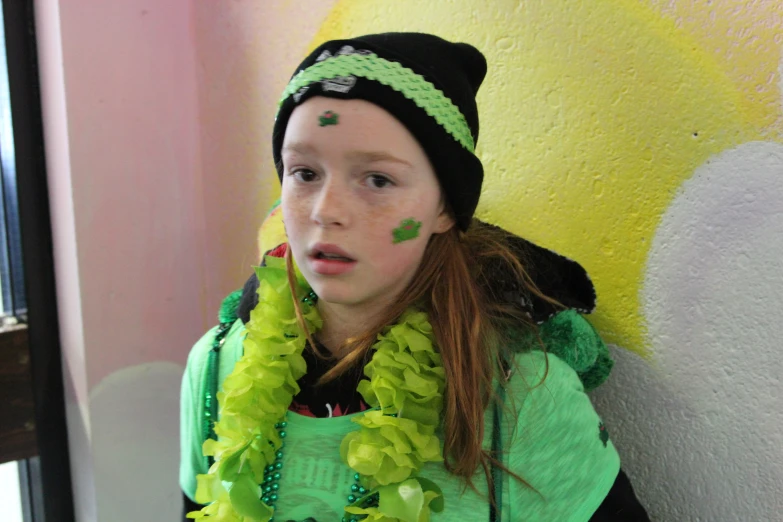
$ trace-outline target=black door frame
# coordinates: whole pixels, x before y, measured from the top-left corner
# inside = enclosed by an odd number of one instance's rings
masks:
[[[43,130],[34,8],[33,0],[2,0],[16,165],[22,250],[24,266],[27,303],[31,369],[35,404],[35,422],[39,456],[20,462],[21,486],[26,522],[70,522],[75,519],[70,470],[60,343],[55,287],[55,278]]]

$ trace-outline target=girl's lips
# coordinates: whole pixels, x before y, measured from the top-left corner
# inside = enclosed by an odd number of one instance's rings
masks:
[[[321,254],[327,254],[333,256],[331,257],[338,256],[343,257],[349,259],[354,259],[347,252],[338,246],[334,244],[324,243],[317,243],[309,250],[308,255],[312,256],[317,257]]]
[[[330,259],[313,256],[308,256],[308,261],[311,267],[312,271],[320,275],[341,275],[353,270],[357,263],[355,260],[350,260]]]

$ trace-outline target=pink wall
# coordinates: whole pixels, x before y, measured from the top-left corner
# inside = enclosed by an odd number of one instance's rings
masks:
[[[270,135],[276,101],[287,79],[266,70],[292,69],[333,3],[282,9],[287,2],[192,2],[185,0],[115,0],[111,2],[36,0],[48,169],[52,213],[70,445],[78,521],[175,520],[180,512],[180,492],[177,484],[179,384],[185,359],[193,342],[215,321],[220,299],[243,283],[256,260],[256,231],[279,188],[271,173]],[[266,47],[271,39],[298,43],[270,53]],[[281,12],[290,22],[281,24]]]
[[[205,275],[211,290],[207,294],[209,318],[213,322],[221,298],[242,285],[252,272],[251,267],[258,259],[255,239],[259,225],[279,192],[279,185],[275,176],[271,151],[271,133],[277,102],[290,74],[306,51],[312,37],[335,2],[331,0],[315,2],[251,1],[227,2],[198,2],[194,4],[194,29],[197,60],[198,108],[201,127],[201,163],[207,196],[204,200],[207,244],[205,255],[209,266],[214,269]]]
[[[199,326],[206,325],[203,278],[203,212],[194,53],[188,4],[185,0],[166,2],[129,0],[110,2],[78,0],[60,4],[73,193],[83,313],[89,388],[117,369],[153,359],[181,362],[183,350]],[[175,327],[191,323],[193,330]]]

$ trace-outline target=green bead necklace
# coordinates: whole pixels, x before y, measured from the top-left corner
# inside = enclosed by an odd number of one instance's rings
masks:
[[[277,501],[279,497],[280,486],[279,482],[282,476],[284,449],[285,445],[287,422],[284,417],[284,421],[274,424],[282,441],[282,443],[275,455],[275,462],[267,466],[264,471],[264,480],[261,485],[262,491],[262,495],[261,500],[275,510]],[[368,493],[367,489],[361,485],[361,477],[359,473],[355,473],[353,477],[354,481],[350,488],[351,493],[347,497],[348,505],[354,504],[359,499]],[[342,516],[341,522],[357,522],[366,517],[355,515]],[[369,497],[362,503],[362,507],[367,507],[378,502],[377,494]],[[301,522],[318,522],[315,518],[309,517]],[[270,517],[269,522],[274,522],[274,517]],[[290,519],[285,522],[297,522]]]
[[[274,424],[283,442],[275,455],[275,462],[264,469],[264,482],[261,486],[263,493],[261,500],[274,509],[279,496],[281,473],[283,466],[283,449],[285,445],[287,422],[284,418],[281,422]],[[351,493],[347,497],[348,505],[353,504],[360,498],[367,494],[367,490],[360,483],[360,474],[354,473],[354,481],[350,489]],[[316,305],[318,298],[312,289],[301,301],[307,304]],[[341,522],[357,522],[365,517],[351,515],[342,517]],[[371,505],[378,500],[376,495],[365,500],[363,507]],[[309,517],[302,522],[318,522],[315,518]],[[270,517],[269,522],[274,522],[274,517]],[[297,522],[289,519],[285,522]]]

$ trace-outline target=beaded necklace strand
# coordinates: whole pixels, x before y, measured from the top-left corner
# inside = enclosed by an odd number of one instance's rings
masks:
[[[261,500],[272,508],[276,508],[276,503],[279,497],[280,487],[279,482],[282,478],[283,462],[285,442],[286,435],[287,421],[284,420],[274,425],[283,441],[275,456],[275,462],[266,467],[264,471],[264,480],[261,485],[263,493]],[[353,476],[354,482],[350,488],[351,493],[347,497],[348,505],[354,504],[358,499],[367,494],[368,491],[361,484],[361,475],[356,472]],[[357,522],[366,517],[362,516],[352,515],[349,517],[343,516],[340,522]],[[377,498],[370,497],[365,502],[367,506],[371,505],[373,502],[377,502]],[[309,517],[302,522],[318,522],[315,518]],[[274,522],[274,517],[270,517],[269,522]],[[297,522],[290,519],[285,522]]]

